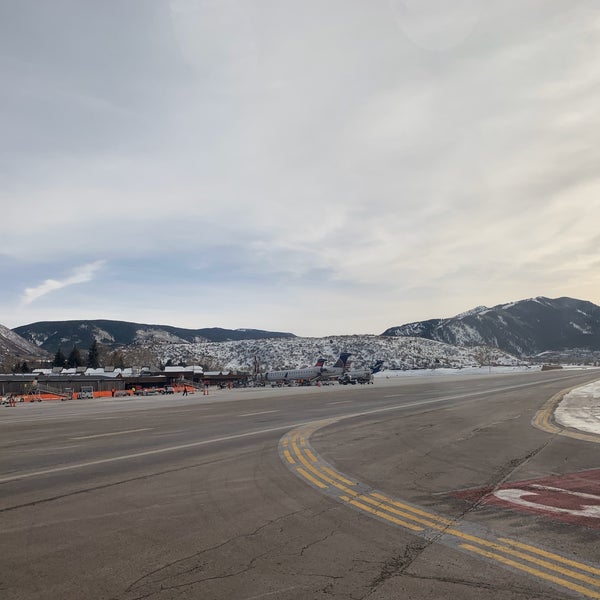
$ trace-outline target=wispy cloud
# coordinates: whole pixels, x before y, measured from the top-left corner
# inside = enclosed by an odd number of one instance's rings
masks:
[[[38,286],[25,289],[22,299],[23,303],[28,305],[51,292],[76,284],[88,282],[92,280],[96,272],[105,264],[105,260],[99,260],[94,262],[83,265],[72,270],[71,274],[62,280],[52,279],[47,279]]]

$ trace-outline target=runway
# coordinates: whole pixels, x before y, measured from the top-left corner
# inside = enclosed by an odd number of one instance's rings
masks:
[[[142,598],[370,598],[600,598],[600,546],[594,511],[565,521],[563,513],[539,510],[523,495],[530,505],[487,502],[499,495],[553,478],[549,487],[559,490],[562,476],[570,493],[596,496],[599,444],[537,429],[530,424],[547,400],[561,391],[599,378],[597,371],[557,372],[380,380],[373,386],[240,390],[220,394],[35,404],[3,410],[0,419],[0,548],[3,554],[0,589],[5,599],[88,598],[127,600]]]

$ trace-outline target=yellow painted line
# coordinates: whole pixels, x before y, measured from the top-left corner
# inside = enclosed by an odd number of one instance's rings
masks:
[[[472,542],[515,557],[549,570],[600,588],[600,580],[562,567],[552,563],[513,549],[508,545],[503,545],[467,534],[454,529],[450,529],[445,532],[458,538]],[[373,514],[386,518],[386,514],[383,510],[394,513],[431,528],[441,531],[445,530],[440,524],[431,522],[381,504],[375,504],[375,500],[363,495],[358,497],[354,500],[347,499],[349,503]],[[553,560],[582,570],[586,570],[592,573],[600,572],[600,570],[594,568],[524,544],[518,544],[525,550],[529,550],[534,554],[542,555]],[[381,510],[375,510],[361,502],[365,501],[377,505]],[[389,520],[403,526],[408,524],[398,519],[389,518]]]
[[[389,498],[382,494],[373,492],[371,496],[380,500],[387,502],[392,505],[409,511],[445,525],[451,525],[455,523],[455,521],[441,517],[435,515],[426,511],[418,509],[406,504],[397,501]]]
[[[306,448],[304,450],[306,454],[312,462],[317,462],[317,459],[310,449]]]
[[[301,468],[297,468],[297,472],[301,474],[304,478],[311,482],[318,487],[322,489],[326,489],[327,485],[324,484],[313,477],[303,469]]]
[[[461,547],[465,549],[488,558],[502,563],[533,575],[542,579],[547,580],[582,594],[590,598],[600,599],[600,593],[564,579],[547,573],[494,553],[466,544],[461,544]]]
[[[495,544],[493,548],[506,554],[519,558],[555,572],[560,573],[569,577],[592,585],[600,588],[600,580],[580,573],[575,572],[544,560],[533,557],[521,552]]]
[[[559,392],[550,398],[537,413],[534,418],[533,421],[534,426],[550,433],[560,433],[562,430],[552,423],[551,422],[551,417],[557,404],[573,387]]]
[[[299,448],[295,446],[297,457],[304,466],[318,477],[345,493],[354,496],[353,500],[347,497],[340,496],[341,499],[369,513],[374,514],[403,527],[421,532],[423,528],[403,520],[390,516],[390,512],[437,530],[460,539],[469,542],[511,555],[542,567],[585,582],[600,587],[600,580],[596,580],[579,573],[569,570],[515,550],[510,547],[511,541],[506,546],[468,534],[453,528],[445,529],[444,525],[451,525],[455,522],[393,500],[380,493],[372,493],[370,498],[344,486],[337,479],[340,475],[330,469],[335,478],[330,478],[310,464],[302,454]],[[548,552],[523,545],[524,550],[533,549],[533,553],[588,572],[595,573],[594,569],[572,560],[563,558]],[[369,502],[379,508],[375,509],[363,502]],[[409,512],[399,511],[392,507],[402,508]],[[317,481],[315,477],[310,476],[312,481]],[[318,487],[328,487],[322,484]],[[420,519],[417,514],[425,518]],[[389,504],[386,507],[382,502]]]
[[[308,470],[312,472],[318,477],[327,482],[333,486],[351,495],[356,496],[359,494],[351,489],[347,488],[339,483],[335,480],[325,475],[308,462],[301,453],[297,452],[297,447],[293,449],[296,451],[296,456],[300,461]]]
[[[426,526],[440,531],[444,530],[443,526],[430,520],[418,517],[411,513],[399,510],[383,503],[379,500],[376,500],[365,495],[363,495],[358,497],[358,499],[375,505],[379,508],[395,514],[399,515]]]
[[[301,453],[297,453],[297,457],[304,466],[315,474],[321,479],[344,492],[358,498],[364,502],[369,502],[382,510],[374,509],[362,503],[352,501],[350,503],[373,514],[386,518],[390,521],[407,528],[417,531],[422,531],[424,528],[393,517],[389,513],[396,514],[431,528],[434,528],[439,530],[443,529],[441,526],[431,521],[427,521],[409,513],[401,511],[389,506],[382,506],[381,502],[359,494],[353,490],[337,482],[338,474],[333,471],[333,474],[336,479],[328,477],[308,462]],[[355,484],[345,479],[351,485]],[[387,513],[382,511],[387,509]],[[423,510],[423,514],[428,515]],[[332,472],[329,468],[328,471]]]
[[[533,426],[549,433],[561,435],[572,438],[595,443],[600,443],[600,435],[596,435],[591,433],[578,432],[565,429],[552,422],[552,417],[558,404],[567,393],[582,386],[578,385],[561,391],[556,394],[549,399],[536,414],[532,421]]]
[[[561,567],[536,558],[535,556],[528,556],[509,547],[464,533],[454,529],[449,529],[445,532],[458,538],[508,554],[518,557],[548,569],[567,575],[572,578],[581,580],[596,586],[600,586],[600,580],[590,578],[585,575]],[[581,570],[587,566],[572,560],[571,564]]]
[[[296,467],[296,472],[321,489],[336,488],[347,495],[338,495],[339,499],[367,513],[409,530],[420,532],[427,527],[458,539],[461,548],[569,589],[590,598],[600,599],[600,593],[586,586],[600,589],[600,569],[576,561],[535,547],[505,538],[499,538],[492,541],[465,533],[455,528],[456,521],[438,516],[426,511],[395,500],[380,493],[361,494],[346,486],[356,487],[360,482],[351,481],[336,471],[324,465],[319,465],[320,456],[307,447],[310,435],[327,423],[323,422],[291,433],[292,449],[296,458],[305,468]],[[552,424],[551,420],[556,404],[568,390],[553,396],[536,415],[532,422],[537,427],[553,433],[570,434]],[[592,436],[574,434],[570,436],[585,439]],[[600,441],[600,436],[596,436],[592,441]]]
[[[148,431],[154,428],[139,428],[141,429],[136,429],[121,431],[92,435],[75,437],[73,437],[68,439],[75,440],[81,440],[98,438],[105,437],[123,435],[130,433],[134,433],[144,431]]]
[[[539,566],[587,583],[600,587],[600,580],[570,570],[510,548],[511,540],[499,540],[508,544],[506,546],[467,534],[451,528],[445,532],[461,539],[470,541],[516,557],[535,564]],[[569,559],[517,542],[512,544],[530,552],[576,568],[593,573],[600,573],[600,569],[596,569]],[[437,523],[432,522],[380,504],[376,504],[379,508],[399,515],[437,530],[443,531],[444,527]],[[355,500],[365,501],[375,504],[375,501],[364,495],[359,497]],[[431,516],[424,511],[417,511],[427,517]],[[387,499],[380,494],[371,494],[383,499]],[[392,502],[390,504],[402,504]],[[357,506],[358,503],[351,502]]]
[[[357,501],[347,497],[341,497],[342,500],[367,512],[373,514],[391,522],[414,531],[423,531],[424,528],[401,520],[381,511],[373,509]]]
[[[505,538],[498,538],[500,542],[511,545],[548,558],[557,562],[560,562],[579,569],[593,574],[600,575],[600,569],[572,560],[526,544]]]
[[[285,449],[284,452],[284,456],[285,456],[287,461],[291,464],[296,464],[296,462],[292,457],[288,449]]]
[[[356,485],[356,482],[354,482],[344,477],[340,474],[332,469],[328,468],[329,467],[321,466],[322,470],[328,473],[333,477],[338,480],[348,485],[352,486]]]

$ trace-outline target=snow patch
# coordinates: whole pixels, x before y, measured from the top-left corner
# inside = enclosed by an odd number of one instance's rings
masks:
[[[583,334],[588,335],[593,335],[593,333],[589,327],[588,328],[584,328],[577,324],[578,323],[570,322],[570,325],[574,328],[582,332]]]
[[[482,305],[481,305],[474,308],[460,313],[456,315],[452,318],[459,319],[470,316],[476,315],[485,311],[489,310],[486,306]]]
[[[566,427],[577,429],[589,433],[600,435],[600,380],[575,389],[565,395],[563,399],[559,404],[555,411],[554,416],[557,422]]]

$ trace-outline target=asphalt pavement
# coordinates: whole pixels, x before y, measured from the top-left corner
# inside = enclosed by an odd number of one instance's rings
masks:
[[[0,409],[0,594],[3,599],[227,599],[388,598],[600,598],[600,448],[597,443],[532,426],[549,399],[575,386],[600,378],[598,370],[380,380],[369,386],[240,390],[179,396],[44,403]]]

